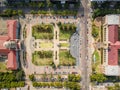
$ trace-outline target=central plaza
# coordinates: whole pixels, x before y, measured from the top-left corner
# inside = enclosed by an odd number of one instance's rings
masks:
[[[79,65],[75,63],[78,62],[79,62],[79,34],[77,30],[78,21],[77,19],[73,17],[67,18],[65,17],[66,19],[58,17],[48,16],[45,17],[37,16],[34,17],[30,15],[26,16],[27,20],[24,20],[22,29],[23,28],[26,30],[25,35],[26,33],[25,41],[24,41],[26,48],[26,55],[27,55],[24,68],[28,75],[33,74],[45,74],[43,73],[52,74],[65,74],[76,73],[80,74],[80,70],[78,69]],[[21,21],[22,23],[22,19],[21,17]]]

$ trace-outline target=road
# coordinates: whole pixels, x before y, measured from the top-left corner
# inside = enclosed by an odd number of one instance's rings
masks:
[[[89,46],[88,43],[88,38],[89,40],[88,35],[90,35],[89,32],[89,28],[87,24],[90,22],[88,22],[89,16],[87,16],[91,14],[89,14],[90,12],[90,7],[87,5],[89,5],[89,1],[87,0],[81,0],[81,7],[79,11],[80,15],[81,15],[80,22],[80,27],[81,31],[80,29],[80,34],[81,38],[80,36],[82,42],[81,45],[80,53],[81,51],[80,55],[81,53],[81,74],[82,72],[81,76],[82,78],[81,85],[82,83],[81,87],[82,85],[82,90],[90,90],[89,85],[90,85],[90,81],[89,76],[90,72],[89,68],[90,62],[88,50],[89,49],[88,46]]]

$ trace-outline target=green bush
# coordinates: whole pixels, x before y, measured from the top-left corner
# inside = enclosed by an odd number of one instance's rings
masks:
[[[96,82],[101,83],[107,80],[107,78],[102,74],[92,74],[90,77],[90,78],[92,82]]]
[[[80,83],[72,82],[65,82],[64,85],[65,87],[71,90],[81,90],[81,88],[79,84]]]
[[[103,16],[104,16],[108,14],[120,14],[120,9],[102,9],[96,8],[98,9],[95,9],[92,16],[94,20],[96,17]]]
[[[81,78],[80,75],[70,74],[68,76],[68,81],[73,82],[80,82]]]
[[[96,38],[99,36],[99,28],[94,25],[92,25],[92,35],[95,39]]]
[[[0,88],[11,88],[20,87],[24,87],[25,86],[25,82],[21,81],[17,82],[0,82]]]
[[[32,81],[34,81],[35,77],[34,78],[34,74],[30,75],[29,74],[29,79]]]
[[[19,15],[23,15],[24,14],[22,10],[17,10],[19,11],[10,9],[6,9],[3,11],[4,12],[0,14],[0,16],[7,17],[9,17]]]

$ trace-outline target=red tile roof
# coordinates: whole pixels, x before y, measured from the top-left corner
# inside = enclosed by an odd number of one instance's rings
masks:
[[[9,36],[0,36],[0,40],[9,40],[10,39]]]
[[[14,70],[17,69],[17,65],[16,56],[16,52],[15,51],[11,51],[8,53],[8,57],[7,68]]]
[[[120,49],[120,42],[118,40],[118,26],[116,25],[111,25],[109,26],[108,27],[108,31],[109,29],[108,34],[108,39],[110,43],[109,45],[108,58],[108,65],[118,65],[118,49]]]
[[[108,65],[118,65],[118,53],[116,47],[117,46],[110,46],[110,48],[108,49],[110,49],[108,53]]]
[[[16,39],[16,34],[17,22],[16,20],[8,20],[7,22],[8,34],[11,40]]]
[[[112,26],[108,26],[108,31],[109,29],[108,33],[109,32],[108,34],[109,38],[108,38],[110,42],[115,43],[118,39],[118,26],[116,25],[110,25]]]
[[[16,70],[17,68],[16,54],[16,52],[14,51],[10,51],[12,50],[7,49],[3,46],[4,42],[11,40],[12,40],[16,39],[16,35],[17,21],[15,20],[9,20],[7,21],[8,35],[4,36],[0,36],[0,53],[4,53],[8,55],[8,59],[7,66],[8,69]]]

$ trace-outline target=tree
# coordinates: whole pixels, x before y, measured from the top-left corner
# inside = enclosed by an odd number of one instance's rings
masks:
[[[99,28],[94,25],[92,25],[92,36],[95,38],[97,38],[99,34],[99,30],[98,32]]]
[[[22,10],[18,10],[18,15],[23,15],[23,11]]]
[[[41,8],[45,7],[45,4],[41,2],[39,4],[38,2],[38,7]]]
[[[50,0],[46,0],[47,4],[47,7],[51,7],[52,5],[51,1]]]
[[[91,81],[93,82],[98,81],[96,82],[101,83],[107,80],[107,78],[102,74],[92,74],[90,77]]]
[[[115,87],[115,90],[120,90],[120,86],[117,82],[114,87]]]
[[[34,78],[34,74],[30,75],[29,74],[29,79],[32,81],[34,81],[35,77]]]
[[[11,16],[12,14],[12,9],[7,9],[5,11],[4,9],[4,13],[8,16]]]
[[[68,81],[77,82],[79,82],[81,78],[80,75],[70,74],[68,76]]]
[[[12,13],[12,15],[17,15],[17,11],[15,10],[13,10]]]
[[[23,70],[22,72],[21,70],[17,72],[16,75],[16,79],[19,81],[21,81],[24,75]]]
[[[57,88],[62,88],[63,86],[61,82],[54,82],[54,86]]]
[[[32,14],[36,14],[36,11],[32,10],[29,12]]]
[[[36,82],[31,83],[33,84],[33,87],[38,87],[38,83]]]
[[[115,90],[115,88],[111,86],[107,87],[108,90]]]
[[[58,75],[57,79],[59,80],[57,81],[62,81],[62,79],[60,75]]]
[[[55,66],[54,62],[52,62],[51,65],[53,69],[56,69],[56,64]]]

